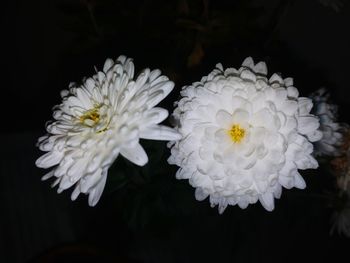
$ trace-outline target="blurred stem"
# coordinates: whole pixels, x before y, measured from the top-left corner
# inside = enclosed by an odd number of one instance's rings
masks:
[[[209,18],[209,7],[210,1],[208,0],[203,0],[203,15],[202,13],[203,18],[207,21]]]
[[[177,6],[178,13],[181,15],[188,16],[190,12],[189,9],[188,1],[186,0],[179,0]]]
[[[85,0],[84,2],[87,8],[89,15],[90,18],[95,32],[97,36],[101,36],[102,35],[100,30],[97,24],[97,23],[94,13],[94,6],[92,2],[88,0]]]
[[[333,195],[326,193],[323,194],[319,193],[301,193],[295,192],[290,194],[293,195],[297,197],[308,198],[308,197],[310,198],[322,200],[326,202],[332,202],[332,203],[337,199],[335,195]]]
[[[288,12],[289,7],[290,7],[293,0],[280,0],[272,15],[272,20],[271,18],[269,25],[268,23],[267,29],[269,33],[265,35],[267,35],[268,36],[264,44],[265,48],[272,42],[274,36],[278,31],[282,20],[286,15]]]
[[[320,199],[328,200],[331,201],[335,199],[335,197],[331,195],[327,194],[321,194],[311,193],[307,193],[309,194],[304,194],[313,198]]]

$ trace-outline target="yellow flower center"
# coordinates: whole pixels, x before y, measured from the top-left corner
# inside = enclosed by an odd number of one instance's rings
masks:
[[[240,125],[236,124],[234,124],[228,132],[229,135],[231,139],[234,143],[238,143],[241,142],[245,135],[245,131],[246,132]]]
[[[99,107],[94,107],[94,108],[85,112],[79,119],[81,123],[87,126],[91,127],[97,124],[99,121],[100,120]]]

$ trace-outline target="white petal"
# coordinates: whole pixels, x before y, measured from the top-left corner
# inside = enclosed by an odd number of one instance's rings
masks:
[[[263,127],[267,129],[274,130],[275,130],[275,120],[270,112],[265,108],[255,113],[252,117],[250,121],[250,124],[254,127]]]
[[[248,122],[249,118],[249,113],[247,111],[239,109],[237,109],[233,114],[232,119],[234,123],[242,124]]]
[[[144,166],[148,161],[148,157],[142,146],[138,143],[133,147],[131,148],[121,148],[120,153],[123,156],[131,162],[132,162],[137,165],[142,166]]]
[[[251,69],[253,69],[254,65],[254,61],[253,61],[252,57],[248,57],[242,62],[242,66],[247,67]]]
[[[195,191],[195,196],[196,200],[201,201],[202,201],[208,197],[208,194],[204,193],[204,192],[201,188],[197,188]]]
[[[112,59],[108,58],[105,62],[103,67],[103,71],[106,72],[114,65],[114,61]]]
[[[297,98],[299,96],[299,92],[298,91],[295,87],[291,86],[290,85],[287,89],[287,93],[290,98]]]
[[[290,188],[294,187],[294,178],[290,176],[280,176],[279,179],[279,183],[283,186],[288,189],[292,189]]]
[[[77,184],[74,189],[71,195],[71,200],[74,201],[76,200],[80,193],[80,188],[79,184]]]
[[[103,192],[105,185],[107,177],[107,172],[103,172],[102,176],[99,182],[89,193],[89,195],[88,202],[90,206],[95,206],[99,200]]]
[[[220,129],[216,131],[214,135],[215,137],[216,142],[220,144],[220,145],[224,145],[228,146],[232,144],[231,139],[229,137],[227,130],[221,129]]]
[[[216,68],[222,71],[223,69],[223,67],[221,63],[219,63],[215,65]]]
[[[41,179],[43,181],[44,181],[52,177],[53,175],[54,177],[54,171],[56,170],[51,170],[51,171],[44,175]]]
[[[273,192],[275,198],[278,199],[281,197],[282,192],[282,188],[280,184],[278,182],[275,187],[275,189],[274,194]]]
[[[232,124],[232,115],[226,111],[225,110],[221,110],[216,113],[216,121],[219,126],[219,127],[229,129]]]
[[[259,143],[263,142],[266,135],[266,129],[262,127],[256,127],[252,129],[251,134],[251,138],[254,142]]]
[[[221,214],[225,211],[225,210],[228,205],[229,204],[225,201],[221,202],[219,204],[218,210],[220,215]]]
[[[103,170],[100,168],[95,171],[95,173],[87,175],[82,178],[79,183],[80,187],[80,191],[83,193],[88,193],[92,187],[93,188],[101,179],[103,174]]]
[[[161,122],[168,117],[168,111],[162,108],[160,108],[156,107],[149,110],[148,110],[142,120],[142,122],[146,124],[147,125],[153,124],[157,124]]]
[[[320,130],[316,130],[312,132],[307,134],[307,138],[308,138],[310,142],[316,142],[322,139],[323,135],[323,134]]]
[[[280,75],[279,75],[275,73],[270,77],[269,82],[271,83],[276,82],[280,84],[284,84],[284,82]]]
[[[254,70],[255,72],[263,75],[267,75],[267,67],[265,62],[261,62],[257,63],[254,67]]]
[[[298,130],[301,134],[305,134],[312,133],[319,127],[319,120],[313,116],[304,116],[306,117],[302,117],[298,118]]]
[[[249,201],[247,200],[243,200],[245,199],[238,201],[238,206],[242,209],[246,209],[248,207],[249,203]]]
[[[300,189],[304,189],[306,188],[306,184],[304,180],[301,175],[297,172],[294,175],[294,180],[295,178],[294,184],[295,182],[295,187]]]
[[[297,102],[292,100],[287,100],[289,101],[285,101],[282,105],[283,112],[287,115],[293,116],[296,112],[298,109],[298,104]]]
[[[63,156],[63,153],[61,152],[53,151],[45,154],[38,159],[36,161],[36,166],[40,168],[48,168],[53,166],[59,163],[61,160]]]
[[[240,73],[242,74],[240,75],[242,79],[250,80],[251,81],[255,82],[256,80],[256,76],[252,71],[248,70],[244,70]]]
[[[158,78],[161,74],[161,71],[158,69],[154,70],[153,69],[150,73],[149,78],[151,82]]]
[[[140,131],[140,138],[154,140],[170,140],[168,141],[178,140],[182,138],[181,134],[174,129],[170,128],[166,126],[158,125],[152,125]]]
[[[301,116],[309,115],[310,112],[313,106],[313,105],[312,101],[308,98],[301,97],[299,98],[298,99],[298,103],[299,111]]]
[[[273,211],[274,209],[274,201],[273,194],[268,192],[261,195],[259,195],[259,200],[263,206],[267,211]]]
[[[126,56],[122,55],[120,55],[117,59],[117,61],[121,63],[122,64],[124,64],[127,58]]]
[[[291,85],[292,87],[294,83],[293,78],[289,77],[287,78],[285,78],[284,81],[286,87],[288,87],[287,91]],[[292,97],[298,97],[299,93],[294,96],[291,96]],[[293,88],[295,89],[294,86]],[[289,94],[288,95],[290,96]]]
[[[153,87],[151,88],[157,90],[153,93],[149,95],[149,98],[147,102],[147,106],[150,108],[154,107],[156,105],[168,95],[174,87],[174,83],[170,81],[167,81],[159,83]]]

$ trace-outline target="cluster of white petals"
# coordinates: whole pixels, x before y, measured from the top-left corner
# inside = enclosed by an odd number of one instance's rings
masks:
[[[62,103],[54,108],[53,121],[47,125],[47,135],[39,138],[38,145],[41,150],[47,152],[36,161],[37,166],[43,168],[54,168],[44,176],[43,180],[53,177],[57,177],[52,186],[58,185],[58,193],[75,185],[71,197],[74,201],[80,193],[89,194],[89,205],[94,206],[100,198],[105,185],[108,169],[120,154],[135,164],[142,166],[148,162],[148,157],[143,148],[139,143],[139,139],[170,140],[180,139],[179,133],[168,127],[158,124],[168,117],[168,110],[155,106],[168,95],[175,85],[158,70],[145,69],[134,80],[134,65],[131,59],[121,56],[115,61],[107,59],[102,70],[91,78],[85,79],[81,85],[72,84],[68,90],[62,91]]]
[[[338,156],[340,153],[340,146],[342,145],[343,137],[343,133],[346,128],[346,125],[337,122],[338,114],[338,109],[337,105],[330,103],[330,95],[325,88],[321,88],[309,96],[313,102],[314,106],[312,110],[313,114],[319,117],[320,123],[320,130],[323,134],[322,139],[314,143],[315,149],[314,154],[317,156]]]
[[[184,87],[181,92],[182,97],[178,102],[173,115],[176,122],[176,129],[182,134],[182,139],[168,144],[172,152],[167,162],[179,166],[176,176],[179,179],[189,179],[189,183],[196,188],[195,193],[196,200],[203,200],[208,197],[212,207],[218,205],[219,213],[223,212],[228,205],[237,205],[244,209],[250,204],[260,201],[264,208],[270,211],[274,209],[274,199],[281,196],[282,186],[288,189],[294,187],[303,189],[306,185],[298,169],[318,168],[318,164],[312,155],[313,151],[312,143],[320,139],[322,134],[319,130],[319,119],[310,113],[313,105],[309,98],[299,96],[298,90],[294,87],[292,78],[282,79],[280,75],[274,73],[268,80],[266,64],[262,62],[255,64],[249,56],[239,69],[231,68],[223,69],[221,63],[207,76],[189,86]]]

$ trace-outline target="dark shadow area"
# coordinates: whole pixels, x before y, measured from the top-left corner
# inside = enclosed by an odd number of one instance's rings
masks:
[[[330,175],[328,166],[321,163],[319,170],[302,172],[308,187],[304,191],[293,189],[284,191],[273,212],[266,212],[258,202],[244,210],[236,206],[227,208],[223,215],[219,215],[216,208],[210,208],[208,200],[199,203],[194,197],[194,190],[187,182],[175,180],[176,167],[167,166],[166,162],[169,152],[164,143],[143,143],[148,153],[153,152],[151,162],[143,168],[137,168],[120,157],[111,169],[104,194],[96,207],[88,207],[87,198],[81,195],[75,203],[70,200],[71,188],[59,195],[50,187],[51,181],[40,182],[40,178],[46,172],[35,167],[35,161],[41,154],[35,145],[38,137],[45,134],[45,122],[51,119],[52,107],[60,102],[60,90],[68,88],[69,82],[80,82],[82,78],[94,74],[96,68],[101,69],[106,58],[117,58],[121,53],[134,59],[136,72],[148,67],[152,69],[158,68],[176,84],[174,90],[160,105],[171,112],[183,86],[188,85],[206,75],[220,62],[226,67],[239,67],[245,57],[251,56],[257,61],[266,61],[270,74],[277,72],[292,78],[301,95],[306,96],[321,87],[328,87],[334,102],[339,105],[340,121],[350,123],[347,111],[350,95],[347,72],[350,59],[350,6],[347,1],[315,0],[241,0],[233,1],[185,0],[169,1],[155,0],[129,1],[105,0],[88,0],[22,1],[5,1],[1,21],[3,28],[3,59],[2,92],[3,106],[1,136],[0,196],[2,200],[0,222],[0,262],[33,263],[56,262],[170,262],[300,262],[335,262],[347,257],[350,239],[336,234],[330,235],[332,210],[322,194],[334,190],[334,178]]]

